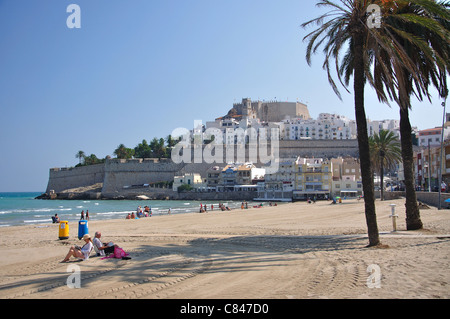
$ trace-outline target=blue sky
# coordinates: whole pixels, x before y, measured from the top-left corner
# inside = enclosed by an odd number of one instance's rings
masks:
[[[316,1],[229,0],[225,1],[207,0],[0,0],[0,150],[0,191],[46,191],[49,167],[73,167],[78,161],[74,156],[79,150],[102,157],[109,156],[120,143],[133,148],[144,139],[165,137],[178,127],[192,128],[194,120],[208,121],[225,114],[233,104],[246,97],[254,99],[301,101],[307,104],[313,118],[324,112],[335,113],[354,118],[353,97],[342,90],[345,99],[340,102],[328,84],[326,74],[321,67],[322,55],[314,56],[312,68],[308,66],[304,58],[306,45],[302,40],[308,31],[299,27],[302,23],[317,16],[323,11],[315,7]],[[442,120],[441,100],[435,96],[432,103],[415,103],[411,115],[412,125],[422,129],[439,126]],[[367,117],[374,120],[399,118],[397,107],[380,104],[369,89],[366,96]],[[66,7],[73,2],[81,7],[81,29],[68,29]]]

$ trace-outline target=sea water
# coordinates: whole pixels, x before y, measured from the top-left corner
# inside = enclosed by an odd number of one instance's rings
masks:
[[[138,206],[149,206],[152,211],[152,216],[167,215],[170,208],[171,214],[194,213],[198,213],[201,205],[207,205],[208,211],[212,210],[210,205],[214,205],[214,211],[220,210],[218,207],[219,201],[167,201],[145,200],[39,200],[34,198],[42,194],[38,192],[15,192],[13,193],[0,193],[0,227],[35,224],[42,225],[52,223],[52,216],[57,214],[61,221],[67,221],[72,222],[80,220],[82,211],[89,211],[90,220],[125,219],[128,213],[134,212],[136,213]],[[236,208],[240,208],[242,202],[238,201],[223,201],[222,203],[231,209]]]

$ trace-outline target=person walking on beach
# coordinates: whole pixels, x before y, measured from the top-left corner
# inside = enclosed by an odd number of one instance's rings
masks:
[[[81,215],[81,216],[80,220],[84,220],[84,210],[82,210]]]
[[[89,221],[89,213],[87,209],[86,213],[86,217],[85,215],[86,219],[87,220]]]

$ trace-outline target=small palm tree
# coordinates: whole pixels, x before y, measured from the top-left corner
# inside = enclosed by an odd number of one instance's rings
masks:
[[[82,160],[86,159],[85,158],[85,154],[84,152],[80,150],[80,152],[79,150],[75,156],[75,157],[79,159],[79,163],[80,165],[82,164]]]
[[[381,200],[384,200],[384,171],[386,167],[391,170],[395,168],[398,163],[402,161],[401,145],[399,140],[397,136],[391,131],[385,130],[381,130],[378,134],[374,134],[369,140],[371,150],[372,158],[372,162],[374,169],[378,170],[380,178],[380,186]]]
[[[133,157],[134,153],[134,149],[127,148],[124,144],[120,144],[115,150],[113,154],[117,156],[117,158],[122,159],[129,159]]]

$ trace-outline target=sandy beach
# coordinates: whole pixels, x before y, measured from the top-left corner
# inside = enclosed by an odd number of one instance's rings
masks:
[[[89,233],[93,236],[96,231],[101,231],[103,241],[113,241],[130,254],[131,260],[103,259],[93,256],[89,260],[60,263],[71,245],[83,244],[78,238],[78,224],[70,223],[70,239],[59,241],[59,225],[5,227],[0,229],[0,298],[65,299],[143,298],[186,299],[295,299],[348,298],[353,299],[416,298],[449,299],[450,293],[450,210],[424,209],[420,211],[425,230],[406,232],[404,199],[391,201],[376,201],[378,223],[383,248],[366,248],[368,243],[363,201],[351,200],[335,205],[325,201],[312,204],[301,202],[280,205],[276,207],[253,208],[246,210],[237,209],[229,212],[214,211],[202,214],[198,213],[156,216],[135,220],[89,221]],[[67,267],[79,265],[81,277],[81,288],[68,288],[67,279],[72,273]],[[372,276],[380,277],[379,288],[368,285],[368,268],[376,264],[380,270]],[[396,204],[398,232],[392,232],[391,204]]]

